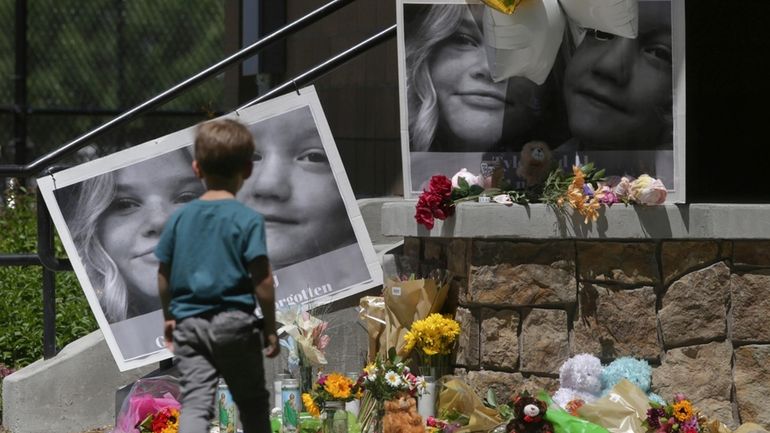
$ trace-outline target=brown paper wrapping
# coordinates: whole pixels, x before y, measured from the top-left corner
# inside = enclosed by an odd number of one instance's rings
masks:
[[[379,353],[385,357],[390,346],[396,348],[397,354],[402,357],[407,355],[404,351],[405,342],[404,335],[408,332],[411,325],[414,321],[424,319],[430,314],[440,312],[446,300],[449,289],[448,278],[432,279],[400,280],[388,279],[384,285],[384,298],[386,314],[385,337],[384,345],[380,345]]]
[[[491,430],[503,423],[496,409],[486,407],[480,397],[462,380],[452,376],[445,376],[442,382],[442,387],[439,394],[438,415],[454,410],[469,417],[469,421],[467,425],[462,427],[455,432],[458,433],[465,433],[482,431],[486,432]]]
[[[359,319],[363,324],[368,334],[368,362],[374,362],[376,354],[378,353],[380,346],[384,343],[386,324],[386,311],[385,302],[383,297],[365,296],[360,299],[359,304],[360,308],[359,315]]]

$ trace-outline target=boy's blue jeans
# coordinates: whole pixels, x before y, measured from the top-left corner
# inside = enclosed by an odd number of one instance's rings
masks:
[[[178,359],[178,365],[181,375],[181,409],[179,433],[208,433],[210,421],[214,415],[215,398],[218,376],[222,376],[227,384],[238,409],[244,433],[264,433],[270,431],[269,411],[270,407],[269,394],[265,387],[262,347],[263,343],[257,324],[257,318],[252,314],[235,310],[219,312],[210,317],[189,317],[177,323],[174,333],[174,354]]]

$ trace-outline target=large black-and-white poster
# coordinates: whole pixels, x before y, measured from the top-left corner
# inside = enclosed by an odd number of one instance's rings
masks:
[[[163,318],[157,290],[157,261],[153,252],[166,219],[174,210],[203,194],[204,186],[191,170],[194,126],[147,143],[38,179],[39,185],[79,280],[118,366],[122,371],[162,360],[172,355],[163,347]],[[265,215],[268,253],[274,270],[277,308],[298,304],[321,305],[382,284],[381,268],[373,248],[315,90],[311,87],[226,116],[244,123],[255,137],[254,169],[236,198]]]
[[[542,147],[551,165],[570,171],[572,164],[592,162],[612,176],[649,174],[662,180],[669,189],[669,201],[684,201],[684,1],[644,0],[613,1],[539,0],[521,2],[512,16],[506,16],[474,0],[400,0],[397,12],[402,142],[405,190],[418,194],[433,174],[452,175],[463,168],[477,174],[494,164],[502,167],[512,187],[526,187],[526,177],[520,168],[529,163],[530,149]],[[579,25],[582,21],[605,23],[618,17],[623,11],[630,16],[615,33]],[[516,71],[509,78],[499,72],[505,69]]]

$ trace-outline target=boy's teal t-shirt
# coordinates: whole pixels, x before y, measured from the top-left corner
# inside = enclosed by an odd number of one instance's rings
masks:
[[[177,320],[217,310],[233,310],[253,311],[256,307],[254,290],[247,264],[256,258],[267,254],[265,229],[263,216],[234,199],[216,200],[197,200],[191,202],[176,211],[167,221],[155,250],[155,254],[161,263],[170,264],[171,272],[169,285],[172,299],[169,307],[171,315]]]

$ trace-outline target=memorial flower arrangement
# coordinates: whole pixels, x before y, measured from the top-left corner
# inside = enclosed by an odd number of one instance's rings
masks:
[[[540,202],[562,209],[568,206],[584,218],[584,223],[598,220],[600,207],[618,203],[642,205],[659,205],[665,202],[668,191],[662,181],[645,174],[635,178],[626,176],[620,177],[604,178],[605,171],[598,169],[591,163],[580,166],[573,166],[572,173],[566,173],[560,169],[550,172],[538,194],[533,190],[507,190],[496,188],[485,188],[483,178],[476,176],[464,169],[453,176],[452,180],[442,175],[436,175],[431,178],[429,185],[420,196],[416,205],[415,221],[430,230],[434,227],[436,219],[445,220],[454,214],[456,204],[465,201],[477,200],[483,197],[490,197],[493,202],[509,205],[516,203]]]
[[[441,373],[442,359],[450,354],[460,332],[459,323],[453,319],[434,312],[424,319],[413,322],[409,331],[403,336],[406,343],[404,348],[406,352],[415,352],[422,366],[426,366],[438,372],[436,376]]]
[[[425,391],[427,384],[424,377],[413,374],[411,370],[397,354],[395,348],[389,348],[387,359],[377,355],[374,362],[368,364],[361,373],[357,382],[364,392],[362,398],[359,419],[362,431],[367,431],[374,424],[381,422],[384,411],[384,402],[395,399],[402,395],[413,397],[420,395]]]
[[[698,412],[692,405],[691,401],[686,398],[683,394],[676,394],[672,402],[664,405],[660,405],[653,402],[647,412],[647,417],[644,423],[650,433],[670,433],[674,432],[685,433],[700,433],[701,430],[698,418]]]
[[[361,385],[346,376],[339,373],[334,372],[327,374],[319,374],[317,379],[309,392],[302,394],[303,403],[308,412],[315,417],[319,417],[325,406],[325,403],[329,401],[340,401],[347,402],[361,397]]]
[[[281,345],[287,348],[289,352],[289,363],[295,365],[320,366],[326,364],[325,350],[331,338],[325,334],[329,323],[317,318],[297,306],[289,309],[281,309],[276,312],[276,321],[282,324],[276,333],[280,336],[287,334],[287,338],[281,340]]]
[[[179,410],[181,405],[171,394],[167,394],[157,397],[150,394],[142,394],[144,395],[131,396],[128,405],[128,410],[125,417],[120,420],[117,431],[126,433],[130,432],[147,433],[176,433],[178,430]]]

